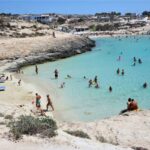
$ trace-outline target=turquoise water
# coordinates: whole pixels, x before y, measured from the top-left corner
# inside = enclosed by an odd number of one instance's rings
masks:
[[[53,95],[53,100],[56,110],[63,120],[74,120],[91,121],[116,115],[123,109],[126,108],[126,102],[129,97],[136,99],[141,109],[146,109],[150,108],[150,88],[144,89],[143,90],[142,86],[145,81],[150,85],[150,36],[139,36],[135,37],[122,37],[120,41],[119,38],[104,38],[96,39],[96,46],[92,52],[88,52],[84,54],[54,62],[50,62],[38,65],[40,74],[36,77],[34,70],[34,66],[28,67],[24,69],[25,75],[39,78],[39,80],[50,86],[50,83],[54,83],[56,85],[53,89],[48,91],[51,93],[55,92]],[[89,78],[93,79],[96,74],[98,77],[98,81],[100,85],[99,89],[92,88],[88,88],[88,80]],[[134,55],[137,58],[141,58],[143,62],[142,64],[138,64],[133,67],[133,59]],[[118,76],[116,73],[117,68],[124,69],[125,71],[125,76]],[[59,79],[57,80],[54,79],[54,70],[57,68],[59,72]],[[61,89],[59,87],[62,82],[66,82],[65,88]],[[109,86],[112,86],[113,90],[111,94],[108,90]],[[70,79],[66,79],[67,73],[73,77]],[[121,61],[117,61],[117,57],[121,56]],[[60,94],[61,96],[56,98],[55,94]],[[83,79],[85,75],[88,79]]]

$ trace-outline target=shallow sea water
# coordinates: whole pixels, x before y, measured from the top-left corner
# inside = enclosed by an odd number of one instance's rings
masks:
[[[127,37],[115,38],[99,38],[95,39],[96,45],[92,52],[88,52],[80,55],[65,59],[53,62],[50,62],[38,65],[39,69],[39,75],[37,76],[34,71],[34,66],[24,68],[24,72],[25,76],[34,78],[35,76],[41,82],[48,86],[50,86],[52,82],[55,86],[50,88],[49,91],[53,95],[52,99],[59,116],[62,120],[77,121],[91,121],[100,119],[116,115],[123,109],[126,108],[126,102],[129,97],[136,99],[141,109],[150,109],[150,86],[146,89],[142,88],[143,83],[146,82],[150,85],[150,36],[140,36],[132,37],[134,36],[126,38]],[[96,74],[98,77],[98,81],[100,85],[100,89],[95,89],[95,87],[88,88],[88,80],[93,79]],[[136,66],[132,66],[134,56],[141,59],[143,63],[141,64],[136,63]],[[118,76],[116,73],[117,68],[124,69],[126,75],[122,76]],[[59,72],[59,79],[57,80],[54,79],[54,70],[57,68]],[[62,82],[66,82],[65,88],[61,89],[59,87]],[[109,86],[112,86],[113,90],[111,93],[108,90]],[[72,76],[71,80],[66,78],[67,74]],[[119,62],[117,59],[119,56],[122,58]],[[85,75],[88,79],[82,79]],[[60,95],[59,98],[54,96],[56,95]]]

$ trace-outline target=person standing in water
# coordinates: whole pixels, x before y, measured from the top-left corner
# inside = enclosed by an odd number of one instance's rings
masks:
[[[53,112],[54,110],[54,108],[51,100],[49,95],[47,95],[47,102],[46,109],[47,107],[46,111],[48,111],[48,110],[49,105],[52,109]]]
[[[148,86],[146,82],[143,84],[143,88],[147,88],[147,86]]]
[[[94,81],[96,85],[98,82],[97,76],[95,76]]]
[[[135,58],[134,56],[133,61],[136,62],[136,57]]]
[[[109,92],[112,92],[112,87],[110,85],[109,90]]]
[[[36,64],[35,67],[35,73],[38,74],[38,68]]]
[[[58,70],[56,68],[54,72],[55,76],[55,79],[58,79]]]
[[[142,64],[142,60],[139,58],[138,60],[139,64]]]
[[[121,73],[123,77],[124,75],[124,69],[122,69],[122,73]]]
[[[119,76],[120,73],[120,69],[118,68],[116,72]]]
[[[92,79],[90,79],[89,82],[89,89],[92,85]]]

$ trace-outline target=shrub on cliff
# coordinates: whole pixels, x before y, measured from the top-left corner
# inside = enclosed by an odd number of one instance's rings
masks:
[[[78,131],[64,131],[67,133],[74,136],[84,138],[90,139],[89,135],[86,133],[82,131],[76,130]]]
[[[41,118],[42,119],[38,118],[37,118],[30,116],[21,116],[15,121],[11,121],[9,125],[10,129],[10,131],[13,135],[16,140],[22,137],[22,135],[34,135],[39,134],[44,137],[52,137],[57,135],[56,132],[57,126],[55,121],[47,117]]]

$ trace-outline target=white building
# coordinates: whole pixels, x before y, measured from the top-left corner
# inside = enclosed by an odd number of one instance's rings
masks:
[[[19,17],[22,19],[28,21],[35,21],[47,24],[52,22],[54,18],[54,17],[47,14],[41,14],[39,15],[23,15]]]

